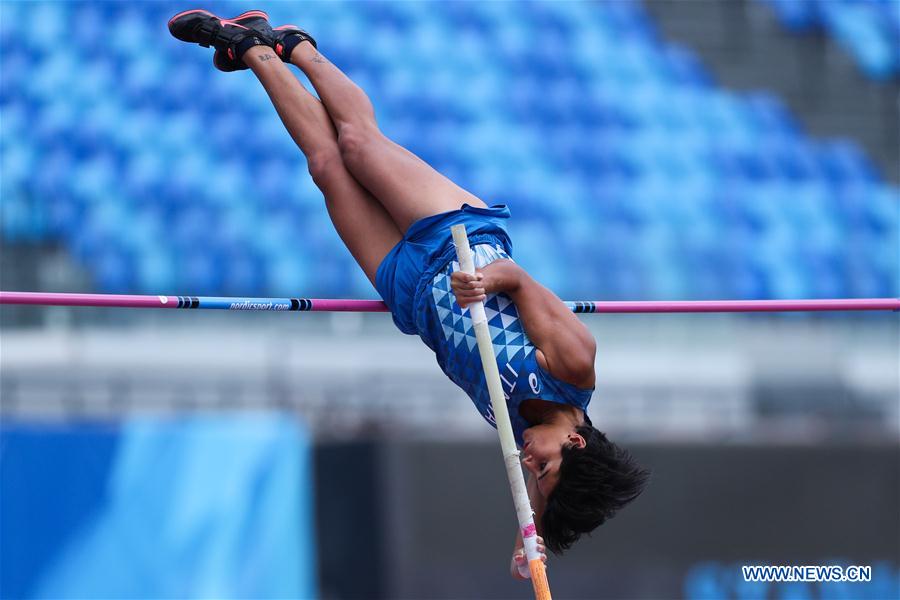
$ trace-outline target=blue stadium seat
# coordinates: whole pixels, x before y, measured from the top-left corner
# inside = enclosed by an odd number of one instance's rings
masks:
[[[821,31],[830,35],[853,56],[863,72],[873,80],[895,80],[900,73],[900,54],[897,50],[900,45],[900,10],[894,0],[758,0],[772,7],[779,20],[791,31],[802,33],[813,31]]]
[[[672,84],[691,87],[709,87],[714,83],[714,79],[708,70],[699,60],[694,53],[682,46],[675,44],[669,44],[663,51],[663,56]]]
[[[857,144],[848,140],[830,142],[821,146],[819,152],[819,159],[823,170],[827,178],[835,185],[840,185],[850,183],[866,183],[878,181],[880,177],[874,165],[863,153]]]

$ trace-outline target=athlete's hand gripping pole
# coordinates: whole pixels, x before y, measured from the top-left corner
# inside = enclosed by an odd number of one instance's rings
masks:
[[[476,337],[495,418],[505,463],[535,594],[536,600],[550,600],[551,596],[543,562],[537,548],[537,532],[517,449],[489,331],[483,302],[479,301],[468,305],[475,330]],[[460,271],[475,275],[474,263],[464,224],[452,226],[451,230],[456,248]]]

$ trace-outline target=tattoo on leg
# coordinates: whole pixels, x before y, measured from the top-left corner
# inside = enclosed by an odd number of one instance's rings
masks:
[[[312,62],[317,63],[321,63],[323,64],[328,62],[320,53],[316,52],[312,59]]]
[[[259,57],[261,62],[265,62],[272,59],[276,58],[277,57],[272,54],[264,54]]]

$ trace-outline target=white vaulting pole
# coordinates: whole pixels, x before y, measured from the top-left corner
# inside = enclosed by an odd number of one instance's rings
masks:
[[[468,306],[474,326],[476,337],[495,418],[505,464],[513,498],[535,595],[537,600],[550,600],[551,596],[544,566],[537,548],[537,534],[534,521],[534,517],[520,463],[519,456],[509,416],[504,393],[489,331],[483,302],[476,302]],[[453,225],[451,229],[461,271],[471,274],[475,273],[473,257],[464,225]]]

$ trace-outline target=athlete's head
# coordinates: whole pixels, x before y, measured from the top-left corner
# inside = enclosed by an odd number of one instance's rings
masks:
[[[523,464],[538,480],[538,488],[546,500],[546,506],[541,522],[541,531],[547,547],[555,553],[560,553],[569,548],[581,535],[592,531],[637,497],[643,491],[650,473],[641,467],[627,451],[610,442],[602,432],[587,424],[579,425],[573,429],[554,424],[530,427],[523,434]]]

